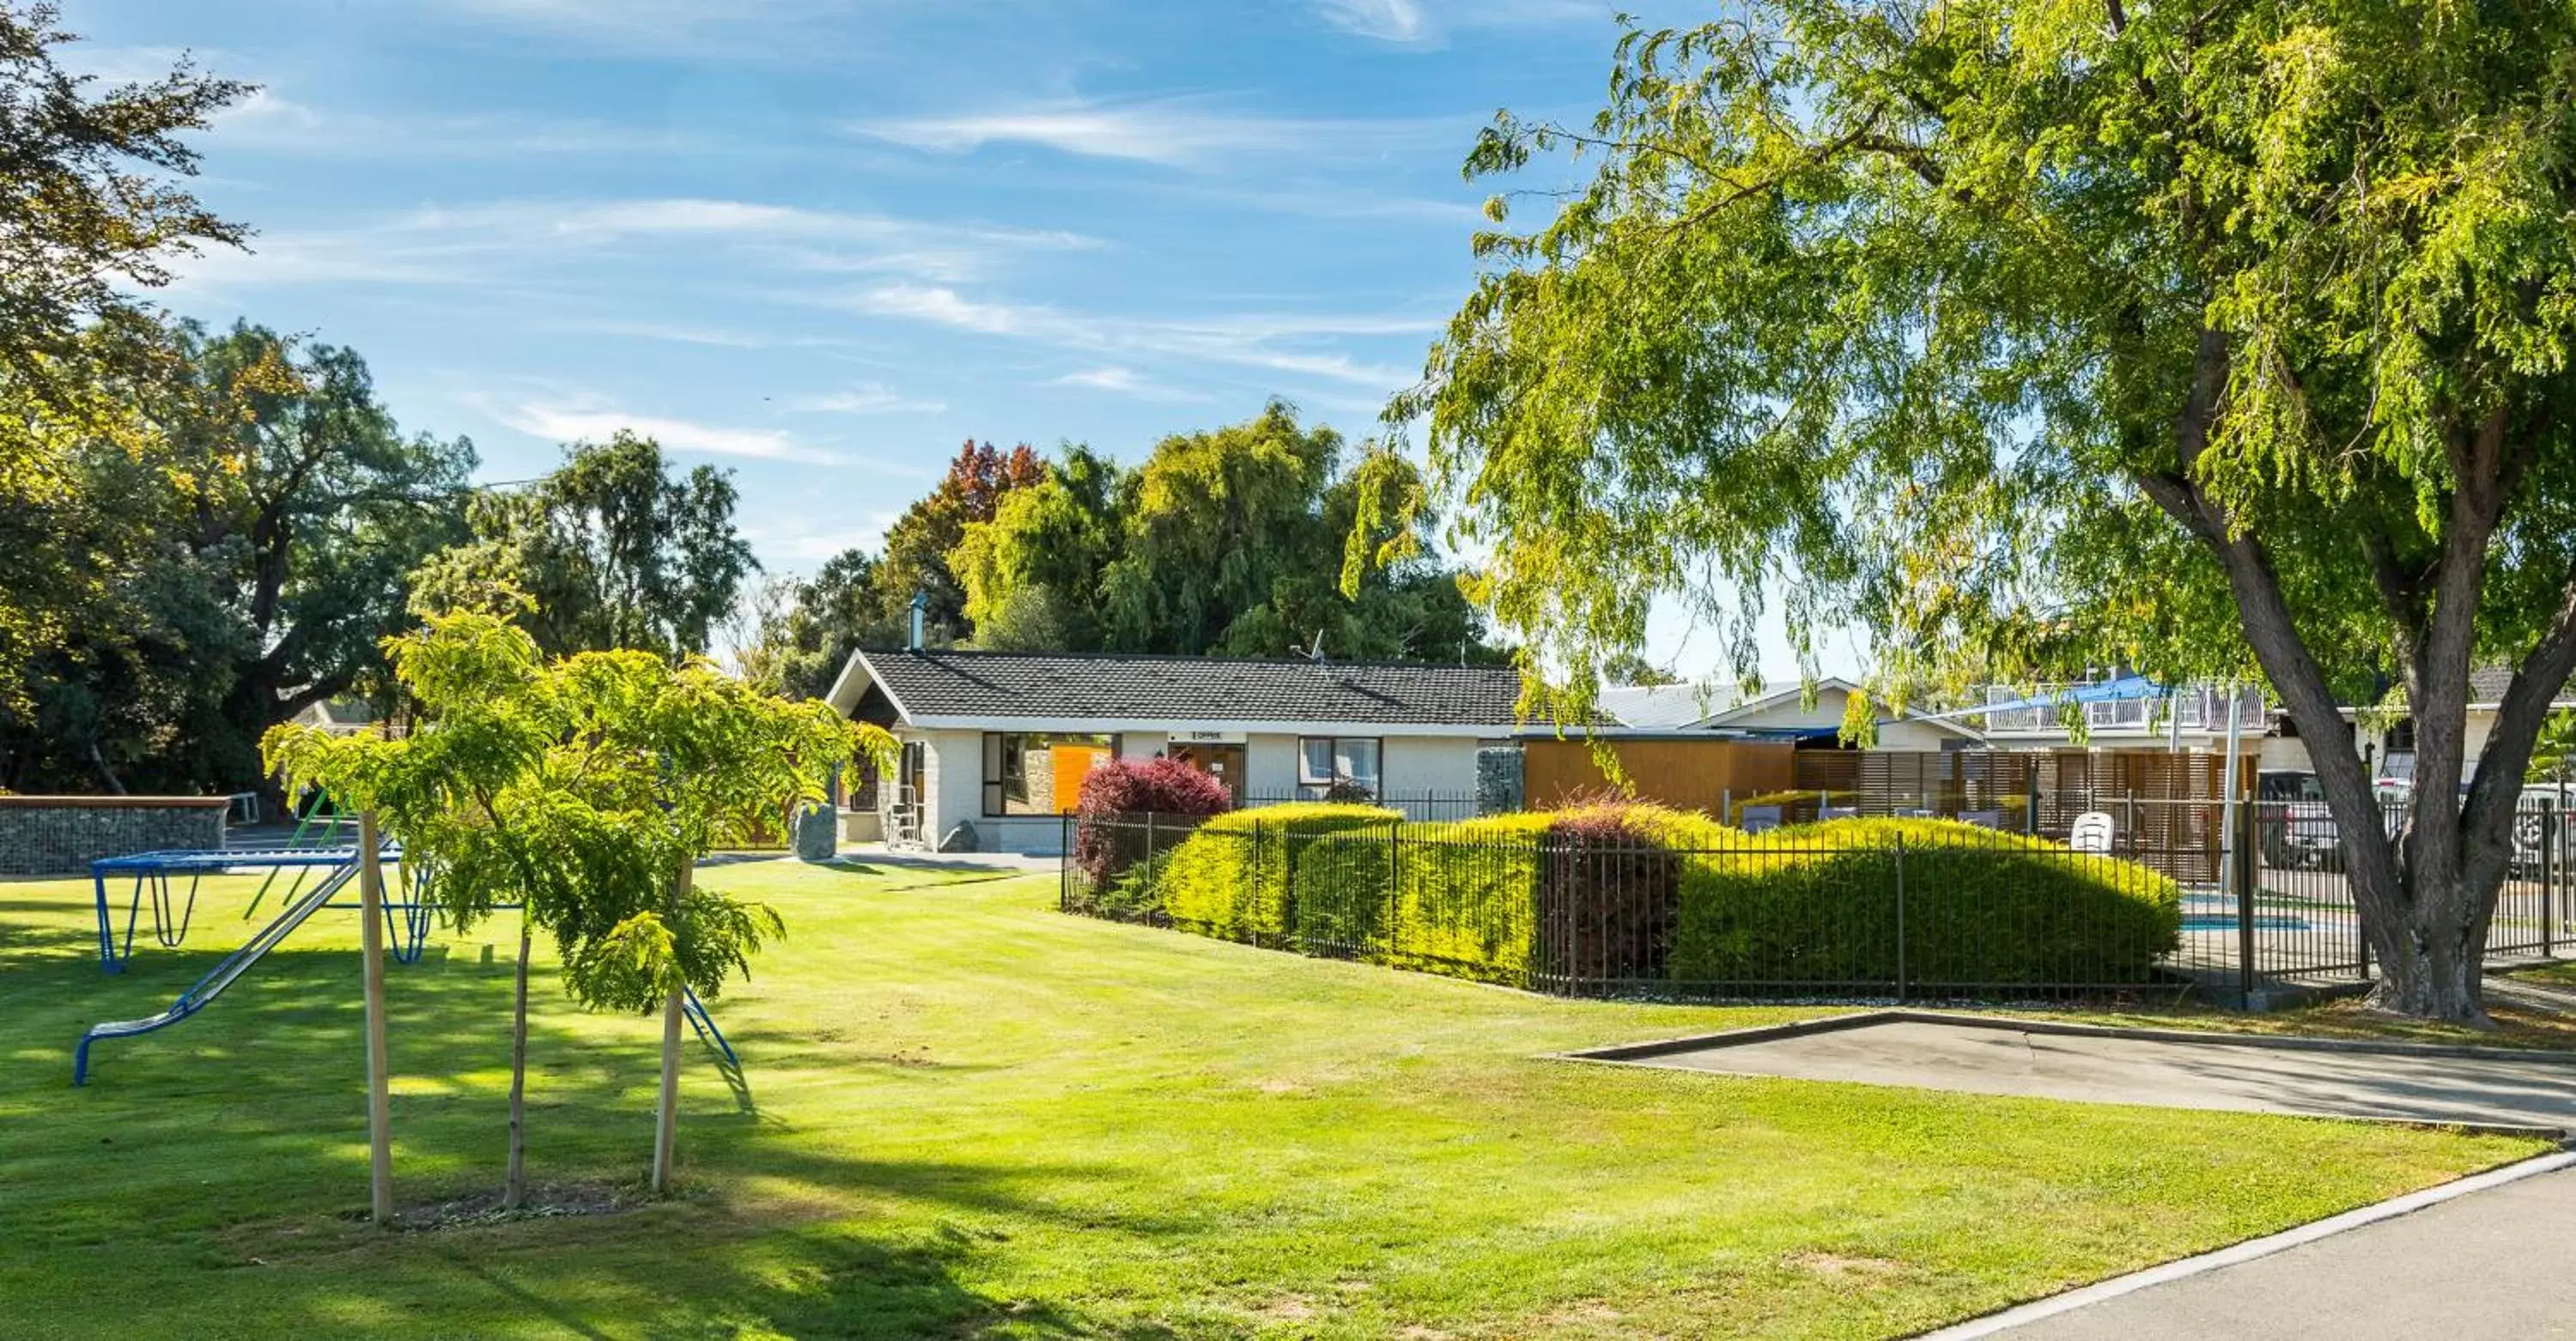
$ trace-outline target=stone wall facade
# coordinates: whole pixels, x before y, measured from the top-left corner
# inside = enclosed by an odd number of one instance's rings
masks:
[[[224,842],[229,801],[220,797],[106,797],[0,796],[0,876],[85,874],[93,859],[156,850],[221,848]]]

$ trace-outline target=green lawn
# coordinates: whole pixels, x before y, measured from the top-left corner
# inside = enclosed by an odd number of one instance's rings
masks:
[[[772,861],[705,871],[704,883],[774,900],[791,928],[752,981],[713,1005],[749,1065],[745,1094],[704,1063],[687,1077],[682,1198],[625,1212],[380,1235],[349,1218],[366,1199],[353,914],[326,913],[203,1015],[157,1036],[102,1044],[90,1088],[68,1088],[69,1047],[85,1024],[154,1010],[246,931],[240,890],[208,893],[186,951],[148,950],[121,980],[97,974],[84,882],[0,882],[0,1333],[10,1337],[1539,1336],[1887,1337],[2284,1226],[2531,1153],[2530,1142],[2307,1120],[2112,1108],[1601,1067],[1536,1059],[1540,1052],[1751,1023],[1790,1012],[1571,1003],[1055,914],[1051,877],[953,882]],[[409,1204],[472,1193],[498,1182],[511,924],[496,922],[391,972],[398,1195]],[[531,1161],[541,1178],[634,1182],[648,1153],[654,1023],[577,1013],[547,977],[535,1026]]]

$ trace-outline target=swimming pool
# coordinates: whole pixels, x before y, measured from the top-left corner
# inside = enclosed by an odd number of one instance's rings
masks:
[[[2238,917],[2232,913],[2187,913],[2182,920],[2182,931],[2232,931],[2238,928]],[[2254,929],[2261,930],[2301,931],[2314,929],[2314,925],[2305,919],[2286,915],[2258,914],[2253,919]]]

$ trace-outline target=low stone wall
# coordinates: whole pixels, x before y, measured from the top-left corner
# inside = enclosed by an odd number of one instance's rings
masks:
[[[221,797],[138,797],[0,796],[0,876],[84,874],[93,859],[153,850],[218,848],[223,846],[229,801]]]

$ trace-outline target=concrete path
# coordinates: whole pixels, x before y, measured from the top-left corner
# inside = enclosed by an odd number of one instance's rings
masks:
[[[2123,1104],[2576,1129],[2576,1054],[2448,1056],[2382,1051],[2304,1051],[2212,1041],[2171,1041],[1903,1021],[1635,1058],[1639,1065]],[[2576,1276],[2576,1237],[2561,1242],[2570,1273]]]
[[[2006,1341],[2131,1341],[2170,1337],[2259,1337],[2269,1341],[2521,1341],[2527,1338],[2576,1338],[2576,1170],[2533,1177],[2251,1261],[2159,1285],[1995,1333]]]
[[[935,853],[913,850],[893,850],[880,843],[843,844],[836,859],[842,862],[877,867],[918,870],[1032,872],[1053,872],[1060,868],[1062,860],[1058,856],[1011,853]]]

